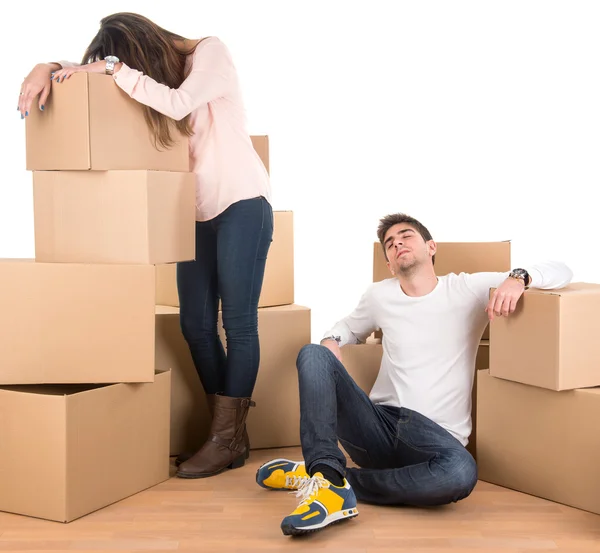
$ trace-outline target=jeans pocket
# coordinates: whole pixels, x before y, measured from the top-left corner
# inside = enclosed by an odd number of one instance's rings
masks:
[[[357,464],[359,467],[368,468],[371,466],[371,461],[367,450],[361,447],[355,445],[348,441],[338,437],[340,443],[348,454],[353,462]]]

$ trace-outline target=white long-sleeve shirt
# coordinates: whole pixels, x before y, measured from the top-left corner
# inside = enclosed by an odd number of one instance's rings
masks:
[[[392,278],[372,284],[363,295],[356,309],[323,335],[341,337],[340,345],[363,343],[374,330],[381,329],[383,333],[383,354],[379,374],[369,396],[374,403],[407,408],[418,412],[441,426],[466,446],[472,429],[471,412],[471,398],[477,349],[489,319],[485,309],[489,301],[489,289],[497,287],[509,276],[508,272],[484,272],[471,274],[450,274],[440,277],[434,290],[422,297],[411,297],[404,293],[397,279]],[[541,289],[557,289],[565,286],[572,280],[572,271],[561,262],[546,262],[527,269],[532,279],[529,287]]]

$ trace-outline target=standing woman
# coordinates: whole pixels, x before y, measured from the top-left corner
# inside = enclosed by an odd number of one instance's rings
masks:
[[[254,149],[246,127],[245,110],[236,70],[227,47],[216,37],[190,40],[165,30],[146,18],[132,13],[118,13],[102,19],[100,29],[86,51],[81,65],[67,62],[37,65],[24,80],[19,98],[21,117],[27,116],[35,99],[42,110],[49,94],[51,79],[63,84],[75,72],[92,72],[112,75],[116,84],[133,99],[143,104],[145,117],[159,148],[173,145],[173,128],[190,137],[190,168],[196,178],[196,260],[177,264],[181,327],[206,394],[213,418],[209,438],[199,451],[179,465],[177,476],[185,478],[210,477],[226,469],[242,467],[250,451],[245,425],[259,366],[258,307],[267,256],[273,231],[270,182],[266,169]],[[227,343],[227,355],[217,333],[218,303],[220,298]]]

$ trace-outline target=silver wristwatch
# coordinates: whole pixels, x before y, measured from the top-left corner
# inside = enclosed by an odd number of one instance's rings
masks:
[[[327,336],[321,339],[320,343],[322,344],[325,340],[333,340],[337,342],[339,346],[339,344],[341,341],[341,336],[337,336],[329,335],[331,336]]]
[[[524,269],[520,268],[516,268],[511,271],[509,275],[509,278],[517,279],[522,281],[526,291],[531,283],[531,278],[528,272]]]
[[[111,55],[104,57],[104,59],[106,62],[106,67],[105,71],[107,75],[112,75],[114,74],[114,70],[115,64],[120,62],[119,58],[115,56]]]

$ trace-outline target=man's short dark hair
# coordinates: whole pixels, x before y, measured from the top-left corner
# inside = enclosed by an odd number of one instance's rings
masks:
[[[388,214],[380,220],[377,231],[377,235],[383,249],[385,257],[389,261],[385,250],[384,241],[386,234],[390,228],[398,224],[404,223],[410,226],[419,233],[425,242],[433,240],[431,234],[427,228],[415,218],[403,213]],[[432,260],[435,264],[435,254]]]

